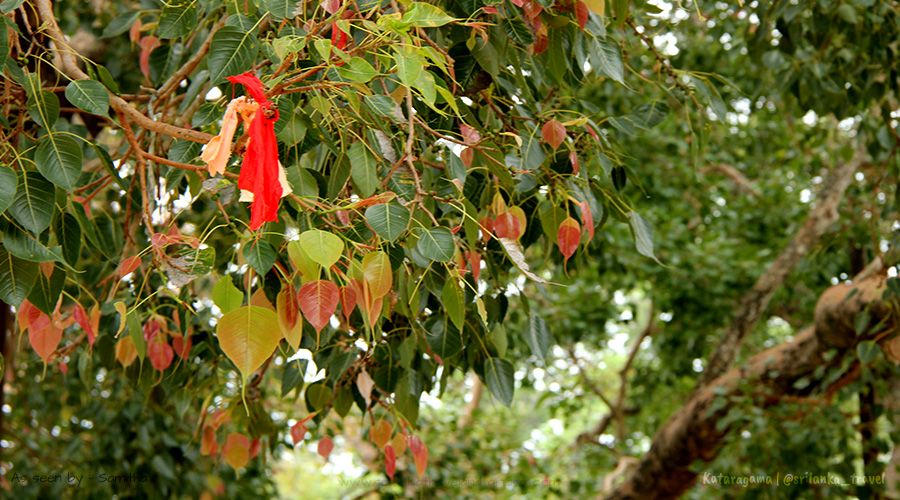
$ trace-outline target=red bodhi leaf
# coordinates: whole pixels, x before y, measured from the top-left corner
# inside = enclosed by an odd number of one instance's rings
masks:
[[[468,147],[480,141],[481,139],[480,133],[474,128],[464,123],[460,125],[460,131],[464,142]]]
[[[385,457],[385,471],[389,478],[393,480],[396,469],[396,457],[394,449],[391,445],[387,445],[384,449]]]
[[[28,329],[33,325],[37,328],[43,328],[44,323],[50,321],[50,318],[28,301],[24,300],[18,309],[17,318],[20,330],[24,331]]]
[[[95,341],[96,334],[85,310],[80,304],[76,303],[73,312],[74,319],[85,332],[90,346],[92,347]]]
[[[333,449],[333,442],[331,438],[326,436],[319,440],[317,447],[317,451],[320,456],[327,460]]]
[[[222,450],[222,454],[226,462],[234,469],[238,469],[246,465],[250,459],[250,450],[251,444],[248,437],[239,433],[230,433],[227,437]]]
[[[482,234],[482,240],[485,242],[489,241],[494,230],[494,221],[489,216],[485,216],[479,220],[479,225],[481,226]]]
[[[218,445],[215,434],[215,429],[210,426],[204,426],[201,442],[201,447],[200,451],[203,456],[215,455],[217,451]]]
[[[481,255],[476,251],[472,250],[467,253],[467,256],[470,268],[472,273],[473,279],[477,282],[479,278],[481,270]]]
[[[183,336],[173,336],[172,341],[172,347],[174,351],[179,357],[183,359],[187,359],[192,346],[192,338],[188,335]]]
[[[566,129],[564,125],[555,119],[551,119],[542,126],[541,132],[543,141],[549,145],[554,149],[557,149],[564,141],[566,137]]]
[[[139,63],[140,69],[144,76],[148,79],[150,78],[150,56],[153,50],[161,45],[160,41],[154,36],[148,36],[141,39],[139,43],[141,50],[139,58]]]
[[[581,29],[583,30],[587,23],[589,15],[589,9],[587,5],[582,1],[580,0],[575,2],[575,10],[576,18]]]
[[[349,323],[351,315],[357,304],[357,294],[354,285],[348,285],[340,288],[340,301],[342,313],[346,321]],[[360,287],[359,280],[354,280],[357,281],[356,287]]]
[[[572,174],[576,176],[580,173],[580,165],[577,154],[573,150],[569,154],[569,160],[572,167]]]
[[[295,423],[292,427],[291,425],[290,433],[292,440],[294,446],[304,439],[307,431],[306,425],[302,421]]]
[[[575,219],[568,217],[559,226],[557,234],[557,244],[566,261],[573,255],[578,246],[581,234],[581,230],[579,224]]]
[[[251,72],[246,72],[239,75],[226,77],[233,84],[242,84],[247,92],[260,106],[251,123],[248,132],[250,139],[242,164],[238,182],[238,188],[253,193],[254,197],[251,203],[251,215],[250,228],[255,231],[265,222],[274,222],[278,220],[277,213],[282,191],[279,175],[280,171],[277,142],[273,125],[279,119],[278,111],[266,97],[262,82]]]
[[[331,30],[331,37],[332,45],[336,48],[343,50],[346,46],[348,37],[347,33],[340,29],[337,23],[332,23]]]
[[[586,200],[579,203],[579,206],[581,210],[582,218],[583,225],[585,230],[588,237],[588,243],[592,240],[594,236],[594,226],[593,215],[590,208],[589,204]]]
[[[428,457],[428,451],[424,443],[416,436],[408,436],[408,446],[413,456],[416,468],[417,474],[420,479],[424,476],[427,467]]]
[[[465,167],[469,168],[472,164],[474,157],[474,152],[475,152],[473,148],[467,148],[463,149],[460,154],[460,158]]]
[[[379,448],[384,448],[391,439],[393,429],[391,425],[387,420],[380,419],[370,428],[370,440]]]
[[[252,440],[249,452],[250,456],[251,459],[257,456],[260,450],[261,442],[259,438],[256,438]]]
[[[340,8],[343,0],[324,0],[321,5],[325,11],[329,14],[335,14]]]
[[[33,349],[40,357],[46,363],[54,352],[61,341],[63,330],[53,323],[46,314],[41,313],[41,316],[36,319],[32,320],[28,330],[29,336],[29,342]]]
[[[518,239],[521,234],[521,229],[518,218],[508,212],[501,213],[503,214],[498,215],[494,222],[494,232],[497,237],[500,238]]]
[[[129,37],[131,42],[137,44],[140,40],[140,34],[143,26],[139,17],[131,27],[129,31]]]
[[[298,292],[298,299],[302,313],[305,317],[318,333],[327,325],[335,311],[339,302],[340,293],[336,284],[326,280],[318,280],[320,281],[309,282],[303,285]]]
[[[121,261],[118,270],[118,274],[120,278],[125,276],[133,272],[140,266],[141,262],[141,258],[138,256],[132,256]],[[155,237],[159,232],[153,235]],[[164,237],[166,235],[161,235]]]
[[[174,352],[171,346],[170,346],[163,335],[156,335],[149,344],[147,348],[147,355],[150,359],[153,368],[161,372],[168,368],[172,363],[174,356]]]
[[[541,34],[543,35],[538,36],[535,41],[533,45],[533,51],[535,55],[541,54],[546,51],[549,45],[549,37],[545,34]]]

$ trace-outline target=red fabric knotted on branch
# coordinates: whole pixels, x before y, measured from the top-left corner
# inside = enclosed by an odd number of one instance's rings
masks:
[[[279,118],[278,111],[272,107],[272,103],[266,97],[262,82],[250,71],[242,74],[226,77],[231,83],[243,85],[248,95],[260,105],[250,125],[248,133],[250,137],[239,175],[238,184],[239,189],[250,191],[254,196],[251,205],[251,215],[250,228],[255,231],[265,222],[274,222],[278,220],[277,213],[282,190],[279,180],[279,170],[278,147],[273,125]]]

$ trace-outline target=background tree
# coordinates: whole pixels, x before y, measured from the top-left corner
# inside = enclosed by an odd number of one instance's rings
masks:
[[[352,448],[369,482],[316,484],[320,495],[505,495],[720,496],[726,486],[705,482],[690,491],[702,471],[733,475],[832,472],[844,483],[747,488],[760,496],[882,493],[883,485],[853,484],[852,475],[886,470],[894,426],[897,347],[893,339],[897,282],[893,277],[897,160],[898,6],[892,2],[707,3],[691,4],[557,1],[463,2],[62,2],[9,0],[1,3],[6,36],[1,38],[4,91],[0,299],[16,308],[4,337],[3,487],[35,496],[62,493],[66,485],[17,479],[16,473],[72,469],[149,477],[151,481],[84,483],[94,494],[285,494],[293,478],[319,473],[270,465],[293,446],[324,456]],[[235,120],[234,143],[226,137],[229,103],[246,90],[256,113]],[[226,78],[246,72],[261,80],[261,94]],[[277,202],[277,220],[263,212]],[[206,164],[216,151],[224,163]]]

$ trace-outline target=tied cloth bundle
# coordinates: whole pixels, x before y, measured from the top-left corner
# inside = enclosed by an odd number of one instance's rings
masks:
[[[292,192],[286,178],[286,173],[278,158],[278,147],[273,125],[279,118],[278,112],[267,98],[261,81],[251,71],[242,74],[226,77],[231,83],[243,85],[250,99],[244,96],[233,99],[227,106],[219,135],[215,136],[204,148],[201,158],[207,165],[210,175],[223,174],[230,156],[239,116],[243,123],[245,132],[249,137],[238,180],[238,186],[241,191],[240,201],[251,201],[251,213],[250,228],[255,231],[265,222],[276,222],[279,200]]]

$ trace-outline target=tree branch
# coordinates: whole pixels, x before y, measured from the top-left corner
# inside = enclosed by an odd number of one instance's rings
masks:
[[[74,55],[76,53],[68,43],[57,23],[50,0],[34,0],[34,3],[54,45],[52,49],[59,59],[60,67],[65,75],[74,80],[87,80],[89,76],[81,70]],[[126,101],[114,93],[108,91],[111,107],[141,127],[148,130],[175,138],[201,143],[207,143],[214,136],[202,132],[178,127],[166,123],[153,120],[139,111]]]
[[[851,160],[840,165],[833,171],[830,181],[819,194],[816,205],[810,212],[804,224],[794,236],[791,241],[758,279],[752,289],[742,298],[730,326],[710,358],[698,384],[698,389],[710,383],[725,372],[732,364],[745,337],[758,322],[772,297],[793,269],[818,242],[821,237],[838,218],[838,207],[853,178],[853,174],[863,164],[864,152],[858,151]]]
[[[710,461],[716,457],[726,435],[740,427],[738,423],[722,428],[718,424],[741,396],[747,396],[742,388],[755,387],[750,397],[761,407],[770,406],[797,396],[806,397],[818,389],[829,398],[860,374],[857,363],[830,387],[822,388],[823,379],[813,376],[821,366],[838,367],[848,353],[854,353],[856,343],[867,338],[830,321],[835,317],[852,319],[864,307],[869,308],[875,322],[886,320],[892,332],[897,328],[896,321],[890,322],[891,308],[882,306],[881,296],[887,281],[878,275],[852,285],[838,285],[827,290],[817,304],[815,324],[805,329],[792,340],[761,352],[741,367],[732,369],[695,392],[684,406],[661,427],[654,438],[652,446],[633,472],[609,497],[618,499],[647,498],[676,498],[692,486],[697,476],[693,463],[697,460]],[[805,377],[814,379],[800,390],[794,383]],[[837,347],[839,354],[827,362],[824,353]],[[830,341],[841,333],[844,341],[837,345]]]

